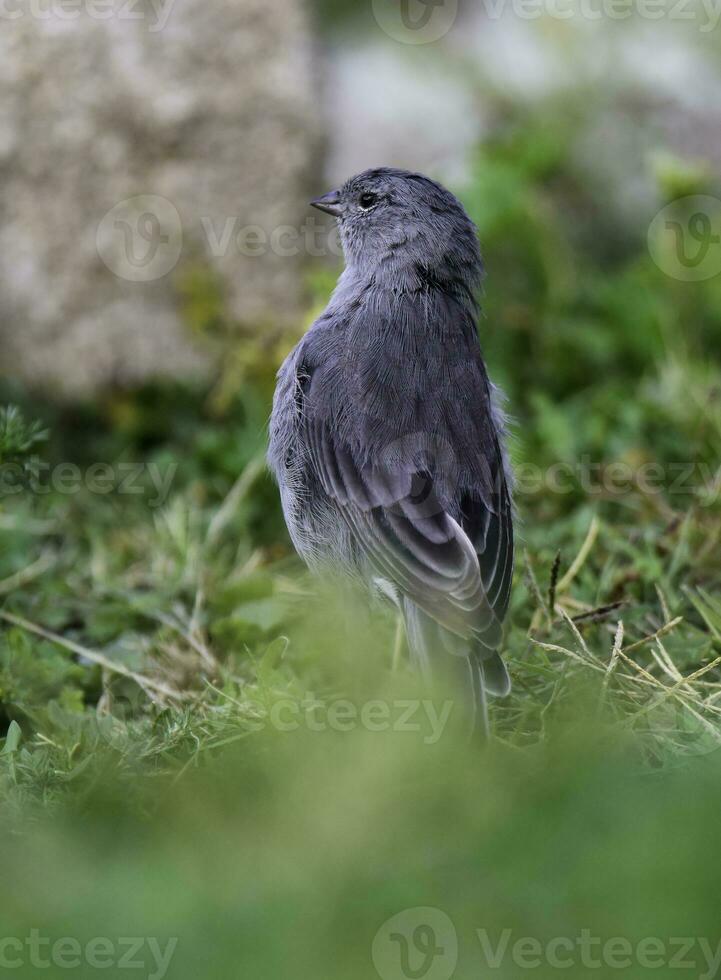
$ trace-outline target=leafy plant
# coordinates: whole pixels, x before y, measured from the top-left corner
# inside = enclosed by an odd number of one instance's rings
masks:
[[[48,432],[39,421],[26,422],[20,410],[14,406],[0,407],[0,464],[15,462],[25,458],[38,444],[47,440]]]

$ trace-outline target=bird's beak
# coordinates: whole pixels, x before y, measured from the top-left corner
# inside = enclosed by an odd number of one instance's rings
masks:
[[[309,202],[311,206],[317,209],[330,214],[338,218],[341,213],[341,206],[340,193],[337,189]]]

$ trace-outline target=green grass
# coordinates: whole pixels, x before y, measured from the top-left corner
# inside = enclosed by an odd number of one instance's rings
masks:
[[[718,748],[721,741],[721,612],[720,579],[721,303],[719,280],[689,286],[664,276],[644,251],[643,232],[622,247],[578,234],[580,224],[564,205],[575,182],[563,149],[526,124],[487,147],[466,200],[481,230],[489,267],[482,335],[491,370],[510,395],[520,541],[506,645],[514,692],[492,706],[493,743],[483,752],[465,738],[455,713],[442,725],[444,705],[420,689],[399,650],[394,615],[345,589],[311,580],[291,551],[262,454],[274,366],[243,346],[230,361],[233,370],[211,392],[149,391],[63,412],[24,400],[29,425],[17,412],[0,416],[0,462],[21,490],[0,499],[0,815],[2,862],[11,887],[1,902],[4,936],[25,938],[34,928],[55,939],[136,936],[179,939],[168,977],[284,976],[373,977],[372,940],[387,918],[407,908],[433,906],[452,917],[461,947],[456,977],[486,976],[476,929],[487,929],[493,946],[505,928],[542,942],[590,930],[600,938],[705,937],[718,943]],[[114,467],[102,491],[87,488],[100,461]],[[492,975],[516,978],[521,969],[509,955]],[[327,288],[331,272],[317,277],[315,303]],[[61,463],[75,466],[45,492]],[[403,700],[421,704],[403,725]],[[636,977],[643,967],[635,962],[619,972]],[[656,976],[673,975],[669,954]],[[555,975],[545,959],[535,976]],[[121,493],[133,463],[142,467]],[[568,975],[586,976],[580,959]],[[86,962],[75,975],[97,974]]]

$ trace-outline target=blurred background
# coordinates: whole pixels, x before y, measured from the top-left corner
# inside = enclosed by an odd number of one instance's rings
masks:
[[[688,975],[717,976],[719,878],[716,867],[721,678],[721,5],[709,0],[8,0],[0,8],[0,777],[3,863],[13,884],[0,901],[0,966],[27,974],[88,976],[129,965],[146,977],[277,975],[396,979],[601,973],[675,975],[673,937],[688,937]],[[264,456],[275,371],[326,302],[343,262],[335,229],[306,203],[368,166],[418,169],[451,187],[477,223],[486,269],[479,333],[491,376],[507,393],[517,482],[518,556],[506,647],[515,692],[492,706],[494,742],[483,755],[414,684],[391,611],[309,579],[291,549]],[[121,937],[144,937],[132,956]],[[401,720],[410,697],[417,715]]]

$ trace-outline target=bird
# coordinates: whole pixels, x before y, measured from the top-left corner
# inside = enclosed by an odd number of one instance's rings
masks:
[[[295,549],[312,571],[343,571],[394,601],[403,617],[411,661],[428,685],[451,675],[474,732],[489,735],[487,695],[507,696],[512,682],[499,652],[510,595],[514,557],[512,475],[506,447],[508,427],[502,393],[489,380],[479,340],[479,292],[484,273],[477,230],[459,200],[441,184],[423,174],[387,167],[366,170],[309,203],[336,218],[345,264],[327,306],[288,355],[279,370],[269,426],[268,462],[277,482],[285,521]]]

